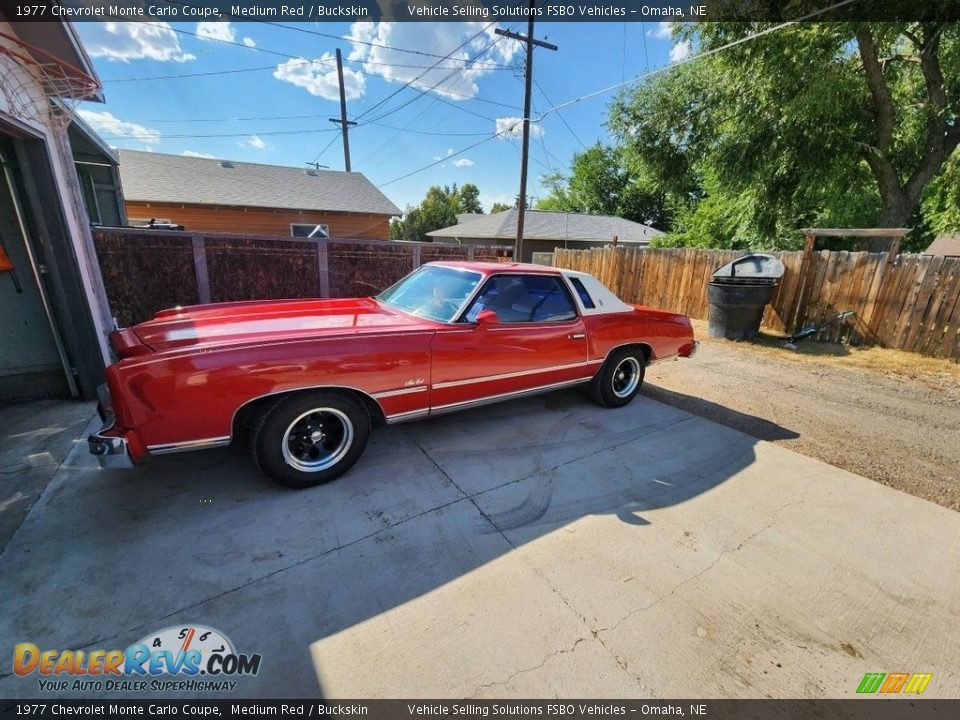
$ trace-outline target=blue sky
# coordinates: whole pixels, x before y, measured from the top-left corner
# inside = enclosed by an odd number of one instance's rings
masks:
[[[486,23],[332,23],[296,25],[301,31],[258,23],[78,23],[77,28],[104,84],[107,104],[85,103],[81,115],[115,147],[179,154],[198,154],[243,161],[302,166],[320,155],[319,162],[333,169],[343,169],[342,144],[328,118],[340,115],[333,52],[339,46],[344,53],[349,117],[361,120],[350,136],[353,169],[364,173],[400,207],[419,202],[430,185],[477,183],[486,210],[493,201],[511,202],[518,191],[519,139],[495,138],[452,158],[452,154],[493,134],[513,125],[522,115],[522,50],[517,43],[496,37]],[[534,116],[554,105],[624,80],[683,55],[689,48],[670,39],[669,28],[657,23],[542,23],[534,34],[559,45],[558,52],[535,51]],[[565,169],[574,151],[607,137],[602,124],[611,94],[585,101],[548,115],[532,137],[529,194],[542,195],[540,177],[552,168]],[[403,179],[398,178],[437,160],[439,164]],[[460,62],[438,58],[465,44],[454,56]],[[224,73],[189,77],[150,78],[199,73]],[[466,71],[460,70],[474,56],[477,62]],[[428,55],[401,52],[413,48]],[[370,44],[351,43],[347,36]],[[323,32],[341,39],[313,35]]]

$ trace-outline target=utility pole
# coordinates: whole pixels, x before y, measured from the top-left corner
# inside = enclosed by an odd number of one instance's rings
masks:
[[[341,126],[343,141],[345,171],[351,172],[351,165],[349,145],[348,130],[349,126],[356,126],[356,122],[347,120],[347,115],[341,51],[337,47],[336,52],[337,71],[338,75],[341,114],[340,118],[330,118],[330,121]]]
[[[554,51],[559,50],[557,46],[546,42],[537,40],[533,38],[536,0],[529,0],[528,28],[526,36],[497,28],[494,33],[525,43],[526,48],[524,113],[522,140],[520,186],[518,204],[517,232],[514,256],[514,260],[518,262],[522,261],[522,250],[526,204],[526,191],[528,167],[531,103],[532,97],[533,60],[533,49],[535,45]]]

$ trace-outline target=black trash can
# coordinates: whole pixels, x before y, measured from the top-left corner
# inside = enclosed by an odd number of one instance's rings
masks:
[[[721,337],[731,340],[747,340],[757,336],[765,308],[772,298],[778,279],[783,275],[784,266],[776,257],[764,254],[750,254],[719,268],[708,285],[709,324],[707,333],[711,337]]]

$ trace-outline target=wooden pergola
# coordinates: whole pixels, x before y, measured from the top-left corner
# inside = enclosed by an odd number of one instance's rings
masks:
[[[804,228],[805,242],[800,272],[803,279],[803,285],[800,292],[799,311],[799,317],[804,317],[809,300],[813,282],[812,272],[814,267],[812,258],[817,238],[822,237],[854,237],[875,238],[879,237],[892,239],[888,252],[886,261],[888,265],[893,263],[898,254],[902,238],[911,231],[911,228]]]
[[[804,258],[810,256],[814,249],[816,238],[821,237],[849,237],[872,238],[891,238],[892,241],[888,250],[888,262],[892,262],[899,252],[900,245],[903,237],[910,232],[913,228],[805,228],[801,230],[805,235]]]

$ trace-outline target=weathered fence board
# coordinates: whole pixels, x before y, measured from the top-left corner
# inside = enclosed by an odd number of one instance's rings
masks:
[[[763,327],[788,334],[807,326],[823,323],[846,309],[857,313],[844,324],[837,323],[818,333],[817,340],[879,345],[960,361],[960,259],[904,254],[891,258],[885,253],[823,251],[774,253],[785,265],[785,272],[763,317]],[[688,249],[639,249],[609,246],[582,250],[556,249],[554,265],[593,273],[625,300],[680,312],[699,319],[708,318],[707,285],[714,270],[742,255],[742,251]]]
[[[434,245],[430,243],[397,243],[365,239],[327,240],[168,231],[127,228],[96,228],[94,240],[112,314],[123,327],[151,318],[156,311],[177,305],[251,299],[366,296],[379,293],[424,262],[447,259],[506,260],[506,248]]]

